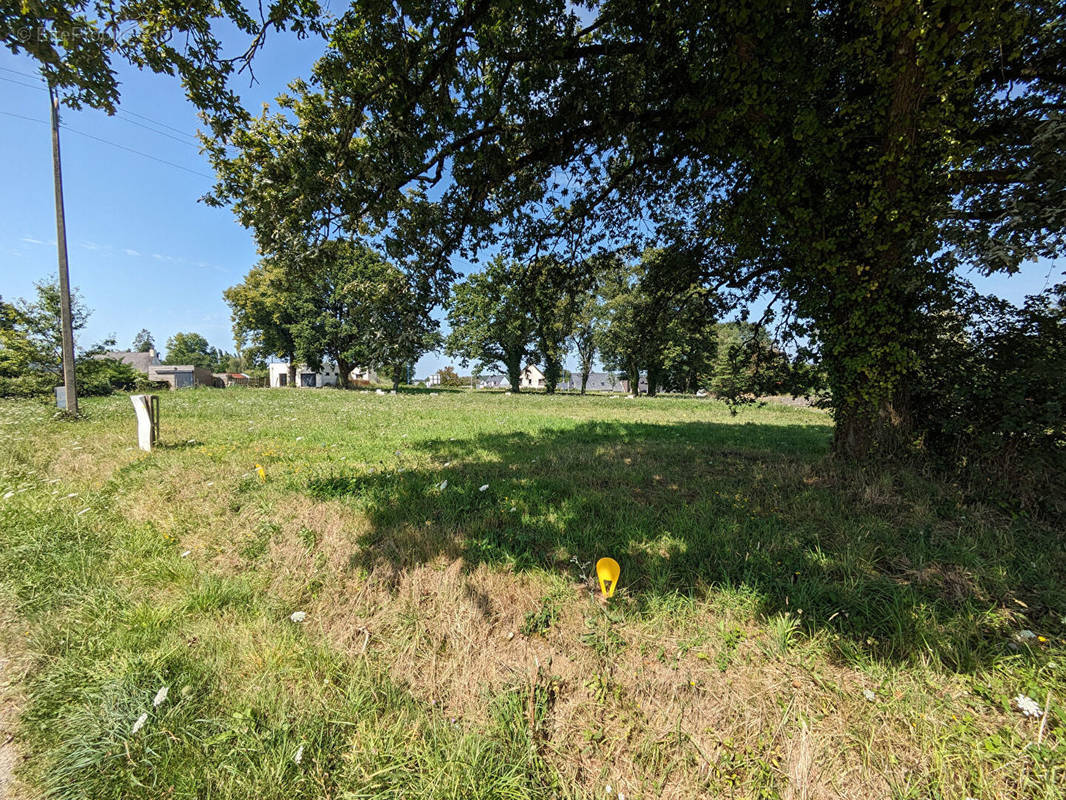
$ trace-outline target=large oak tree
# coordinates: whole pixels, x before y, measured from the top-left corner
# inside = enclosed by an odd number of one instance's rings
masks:
[[[962,267],[1012,271],[1025,259],[1060,252],[1066,216],[1066,122],[1066,57],[1061,4],[1040,3],[736,0],[724,2],[609,0],[577,6],[558,0],[381,3],[357,0],[341,18],[310,82],[296,82],[280,113],[257,118],[211,149],[220,176],[213,200],[232,203],[265,250],[344,231],[379,234],[393,253],[411,260],[436,279],[450,278],[450,258],[503,239],[514,256],[553,247],[565,256],[630,243],[684,246],[703,255],[702,283],[708,290],[731,292],[738,302],[765,295],[822,358],[834,398],[837,451],[850,455],[889,452],[908,440],[908,382],[928,345],[926,319],[948,306],[950,277]]]

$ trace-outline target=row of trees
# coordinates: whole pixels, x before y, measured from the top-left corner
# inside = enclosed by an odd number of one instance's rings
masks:
[[[544,252],[608,252],[620,242],[689,249],[701,263],[700,285],[745,304],[757,295],[771,300],[793,337],[816,352],[832,390],[837,453],[850,457],[891,455],[932,439],[916,428],[914,388],[937,341],[929,319],[953,310],[955,276],[966,269],[1011,272],[1026,260],[1063,251],[1066,80],[1061,4],[1024,0],[1014,3],[795,3],[608,0],[586,9],[546,0],[515,0],[503,10],[491,3],[440,2],[427,8],[354,0],[331,29],[330,44],[308,80],[279,101],[285,112],[250,118],[208,146],[219,177],[212,200],[231,205],[265,249],[341,232],[379,237],[434,278],[449,280],[449,258],[495,243],[520,260]]]
[[[294,385],[297,361],[318,368],[327,360],[338,366],[340,386],[347,387],[350,373],[357,365],[385,371],[396,388],[416,360],[439,345],[439,323],[429,315],[434,301],[428,286],[414,282],[398,267],[364,244],[346,240],[328,241],[306,251],[266,256],[247,274],[243,282],[223,292],[232,312],[238,350],[244,357],[265,358],[273,356],[288,360],[290,367],[289,384]]]
[[[694,393],[703,388],[733,400],[768,392],[805,391],[813,387],[813,371],[803,370],[803,386],[796,384],[797,365],[774,346],[764,327],[741,322],[719,323],[723,301],[697,281],[698,264],[685,252],[649,249],[635,260],[618,255],[588,260],[576,268],[552,257],[523,263],[497,256],[483,271],[471,274],[454,286],[447,313],[451,331],[445,342],[445,351],[465,366],[473,362],[478,370],[503,370],[515,392],[524,366],[529,360],[541,365],[548,394],[554,392],[563,376],[564,361],[569,352],[577,356],[583,394],[596,359],[626,378],[631,392],[637,393],[641,374],[646,374],[649,396],[662,389]]]

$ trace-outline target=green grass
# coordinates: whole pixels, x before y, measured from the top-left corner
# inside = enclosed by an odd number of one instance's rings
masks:
[[[4,642],[29,656],[19,741],[28,758],[21,778],[52,797],[603,797],[606,783],[632,797],[752,796],[1066,797],[1062,702],[1066,688],[1066,550],[1055,525],[1007,515],[914,471],[868,473],[836,465],[828,455],[831,423],[821,412],[776,406],[730,412],[709,400],[450,393],[385,396],[357,392],[231,389],[163,395],[163,445],[148,456],[135,450],[133,411],[125,397],[88,400],[82,421],[60,421],[40,404],[0,403],[0,602],[8,611]],[[591,564],[608,554],[623,565],[618,594],[606,606],[598,600]],[[1023,718],[1011,701],[1019,693],[1050,704],[1047,721]],[[158,709],[151,700],[163,685],[170,695]]]

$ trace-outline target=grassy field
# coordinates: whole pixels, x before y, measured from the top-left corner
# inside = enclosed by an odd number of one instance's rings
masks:
[[[0,680],[18,711],[19,797],[94,798],[698,798],[1056,798],[1066,796],[1066,555],[1061,530],[962,498],[956,490],[909,472],[869,475],[839,467],[828,456],[832,422],[821,412],[776,405],[730,413],[716,401],[454,393],[384,395],[318,390],[189,390],[162,396],[162,446],[149,455],[136,450],[134,414],[127,397],[88,400],[82,421],[56,421],[46,405],[0,403]],[[594,585],[592,563],[610,555],[623,565],[619,593],[605,604]],[[1036,700],[1035,716],[1020,713],[1017,695]]]

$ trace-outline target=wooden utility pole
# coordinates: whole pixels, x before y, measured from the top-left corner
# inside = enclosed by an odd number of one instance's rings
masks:
[[[51,111],[52,145],[57,235],[59,286],[61,306],[62,352],[63,383],[65,388],[66,412],[71,415],[78,415],[72,321],[67,248],[61,167],[59,134],[58,99],[49,83],[49,92]]]

